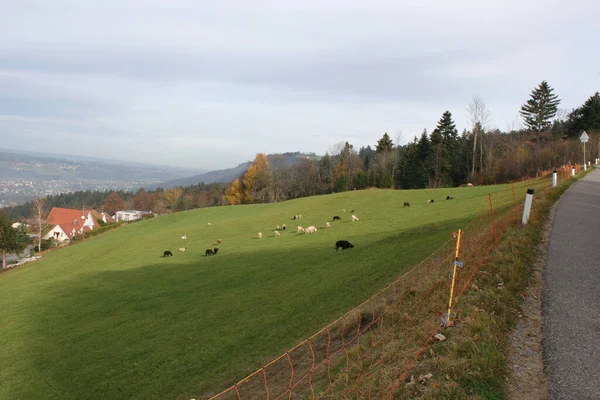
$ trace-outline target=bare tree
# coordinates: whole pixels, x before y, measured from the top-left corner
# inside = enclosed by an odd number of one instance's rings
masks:
[[[45,222],[47,211],[45,205],[45,198],[34,198],[32,206],[33,218],[35,222],[37,230],[38,235],[37,240],[38,253],[41,254],[41,247],[42,233]]]
[[[473,152],[472,175],[475,175],[476,166],[477,140],[479,135],[480,149],[480,172],[483,168],[483,135],[486,125],[489,121],[491,114],[487,108],[482,98],[477,95],[474,95],[467,109],[468,116],[473,128],[474,142]]]

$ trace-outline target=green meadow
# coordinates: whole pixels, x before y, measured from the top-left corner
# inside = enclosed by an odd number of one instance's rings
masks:
[[[497,213],[513,204],[511,185],[427,190],[365,190],[300,199],[274,204],[215,207],[172,214],[134,223],[57,251],[48,252],[40,261],[0,274],[0,399],[118,399],[122,398],[157,399],[202,397],[219,392],[353,308],[433,252],[451,237],[451,232],[463,227],[480,211],[488,209],[488,193],[492,194]],[[333,244],[340,239],[350,240],[356,248],[336,252]],[[316,234],[296,234],[296,225],[318,227]],[[216,247],[216,239],[222,239],[217,256],[204,257],[205,249]],[[524,198],[526,183],[515,184],[519,199]],[[288,229],[275,238],[274,228],[285,223]],[[174,257],[162,258],[163,250],[171,250]],[[351,209],[359,219],[351,223]],[[455,200],[445,201],[447,195],[455,195]],[[338,214],[343,221],[330,222]],[[404,201],[410,202],[411,208],[403,208]],[[300,222],[291,218],[301,213]],[[185,253],[176,249],[186,246]]]

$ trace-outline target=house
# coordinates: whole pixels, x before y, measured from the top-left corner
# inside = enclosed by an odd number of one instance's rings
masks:
[[[95,210],[90,210],[91,214],[95,221],[99,221],[100,220],[104,222],[106,224],[108,224],[116,222],[113,217],[112,217],[108,214],[104,212],[98,212]]]
[[[41,239],[46,239],[53,238],[58,241],[63,241],[70,240],[75,236],[94,229],[100,226],[94,217],[94,213],[99,214],[94,210],[79,210],[53,207],[45,222],[52,227]]]
[[[152,211],[127,210],[121,210],[123,211],[118,211],[115,213],[114,220],[117,221],[131,221],[141,219],[145,215],[153,214]]]

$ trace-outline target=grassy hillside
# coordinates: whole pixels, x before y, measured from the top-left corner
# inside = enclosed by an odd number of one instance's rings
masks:
[[[428,255],[449,238],[451,232],[465,225],[478,211],[488,206],[488,193],[493,193],[496,210],[514,202],[510,186],[500,186],[413,191],[367,190],[295,200],[277,204],[209,208],[174,214],[130,225],[45,256],[42,261],[0,275],[0,382],[0,398],[187,398],[221,390],[362,301]],[[294,214],[302,214],[301,226],[315,225],[320,229],[312,235],[296,235]],[[335,252],[334,242],[345,238],[356,245],[353,250]],[[215,247],[216,239],[223,239],[218,256],[204,257],[204,249]],[[276,239],[272,229],[285,223],[289,229]],[[350,223],[350,214],[339,209],[354,210],[360,221]],[[325,224],[335,214],[343,218],[325,229]],[[167,248],[175,254],[171,258],[160,257]],[[526,185],[520,184],[518,190],[523,198]],[[403,201],[411,201],[411,208],[402,208]],[[184,245],[189,249],[183,253],[175,251]],[[448,194],[456,196],[455,200],[445,201]],[[429,198],[435,199],[435,204],[426,204]]]

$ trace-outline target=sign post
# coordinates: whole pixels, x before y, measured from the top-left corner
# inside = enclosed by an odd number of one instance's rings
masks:
[[[585,143],[589,140],[589,136],[588,135],[584,130],[582,134],[581,133],[580,139],[583,144],[584,166],[584,170],[587,170],[586,156],[585,153]]]

